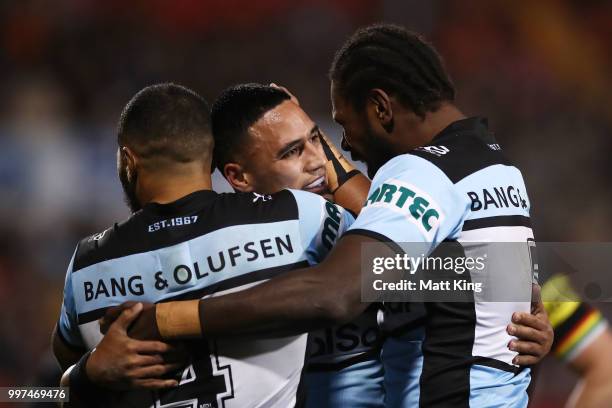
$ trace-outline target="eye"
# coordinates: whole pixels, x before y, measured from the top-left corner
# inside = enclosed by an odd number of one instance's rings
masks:
[[[293,157],[293,156],[301,154],[302,148],[301,146],[296,146],[286,152],[282,155],[281,159],[287,159]]]

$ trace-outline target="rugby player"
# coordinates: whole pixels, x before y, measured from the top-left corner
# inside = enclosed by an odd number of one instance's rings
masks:
[[[135,213],[127,220],[79,242],[68,268],[60,317],[53,339],[54,351],[63,368],[85,353],[64,379],[72,386],[71,400],[79,397],[83,406],[175,407],[179,406],[214,407],[285,407],[298,405],[302,399],[298,391],[306,352],[306,334],[279,334],[256,340],[194,341],[186,344],[191,359],[176,379],[154,380],[175,369],[179,363],[164,357],[171,347],[164,342],[145,342],[110,336],[102,340],[98,320],[108,307],[125,301],[166,302],[173,299],[194,299],[238,291],[290,270],[316,263],[326,255],[338,235],[342,234],[354,220],[350,213],[314,194],[295,190],[284,190],[276,194],[218,194],[212,191],[210,174],[213,144],[208,104],[190,89],[172,84],[150,86],[136,94],[123,110],[118,129],[118,172],[130,208]],[[128,374],[122,379],[145,388],[166,388],[160,391],[138,390],[98,392],[93,381],[111,388],[121,386],[120,382],[108,380],[119,369]],[[109,333],[125,332],[142,309],[142,303],[136,303],[111,326]],[[120,364],[108,370],[87,370],[110,355],[119,358]],[[171,319],[175,311],[166,309],[165,318]],[[132,351],[129,360],[122,357]],[[89,377],[80,375],[86,369]]]
[[[422,242],[432,252],[444,239],[459,242],[468,254],[477,249],[469,244],[475,241],[496,242],[533,240],[529,217],[530,204],[521,174],[504,156],[483,119],[465,117],[454,103],[454,89],[435,50],[418,36],[396,26],[378,25],[360,30],[352,36],[336,55],[330,72],[334,119],[344,128],[344,139],[353,156],[364,160],[373,179],[368,200],[357,219],[322,263],[308,270],[293,271],[239,293],[205,299],[197,303],[173,302],[144,309],[133,327],[132,334],[156,324],[158,338],[171,339],[187,336],[228,337],[246,335],[268,335],[272,332],[298,333],[334,322],[347,322],[363,312],[366,306],[361,300],[361,260],[359,254],[363,244],[378,243]],[[516,352],[506,348],[512,337],[505,332],[514,310],[529,314],[530,301],[488,303],[480,301],[475,295],[474,301],[462,303],[433,302],[425,304],[427,315],[419,389],[416,398],[421,406],[488,406],[494,403],[515,407],[526,406],[530,371],[516,366]],[[481,205],[498,185],[514,193],[511,200],[492,206]],[[529,255],[526,245],[523,252],[502,261],[518,273]],[[162,317],[168,308],[173,308],[174,319],[182,322],[181,328],[171,327]]]
[[[331,147],[318,127],[299,105],[296,99],[283,89],[256,84],[243,84],[225,89],[212,106],[211,117],[215,142],[215,163],[234,190],[244,192],[273,193],[286,188],[296,188],[320,194],[328,194],[337,191],[338,178],[344,183],[354,177],[352,189],[360,193],[349,196],[353,202],[353,211],[360,211],[369,183],[366,177],[347,164],[341,166],[340,161],[346,162],[343,157],[335,157],[332,152],[336,149]],[[377,305],[373,305],[357,319],[344,325],[310,333],[309,338],[309,360],[306,375],[307,407],[334,407],[338,406],[365,407],[384,406],[383,370],[379,357],[379,333],[377,321]],[[325,180],[328,175],[333,175],[329,183]],[[330,161],[326,156],[324,150],[330,153]]]

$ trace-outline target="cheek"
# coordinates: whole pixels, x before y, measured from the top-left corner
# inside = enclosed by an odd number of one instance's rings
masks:
[[[284,162],[276,162],[262,169],[255,175],[257,181],[254,185],[257,192],[271,194],[286,188],[295,188],[298,183],[296,179],[296,172],[295,167]]]
[[[275,184],[276,190],[280,190],[286,188],[300,189],[303,185],[305,176],[303,170],[303,164],[298,160],[288,160],[283,162],[276,166],[274,180],[275,178]]]
[[[359,147],[361,143],[363,138],[362,137],[363,130],[358,128],[352,127],[349,127],[345,128],[345,136],[349,145],[352,147]]]

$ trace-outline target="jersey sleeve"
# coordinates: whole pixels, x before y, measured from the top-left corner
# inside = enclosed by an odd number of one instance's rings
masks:
[[[552,351],[558,359],[567,362],[571,361],[593,342],[609,325],[599,310],[586,303],[578,301],[578,296],[574,291],[567,276],[558,274],[553,276],[545,282],[542,288],[542,296],[544,300],[544,305],[554,330],[554,339]],[[575,298],[577,301],[567,301]]]
[[[427,243],[430,251],[446,238],[457,238],[469,206],[467,200],[460,195],[451,180],[435,165],[425,159],[409,154],[394,157],[380,168],[372,182],[365,205],[355,222],[349,229],[348,233],[366,235],[382,241],[391,241],[397,243]]]
[[[66,344],[73,347],[82,348],[85,346],[80,333],[77,320],[77,315],[73,293],[72,280],[72,274],[74,261],[77,251],[75,250],[67,270],[64,287],[63,298],[58,325],[58,334]]]
[[[355,220],[353,216],[348,210],[321,197],[312,193],[299,190],[289,190],[294,196],[298,206],[300,230],[302,243],[306,251],[308,262],[311,264],[316,264],[322,261],[341,235],[352,225]]]

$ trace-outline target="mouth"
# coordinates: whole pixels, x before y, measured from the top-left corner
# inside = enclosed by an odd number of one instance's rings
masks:
[[[325,182],[325,178],[326,177],[322,176],[316,179],[302,188],[303,190],[319,194],[320,194],[327,190],[327,186]]]

